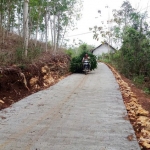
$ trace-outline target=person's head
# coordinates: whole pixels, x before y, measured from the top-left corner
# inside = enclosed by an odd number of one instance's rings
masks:
[[[88,54],[86,52],[85,57],[88,57]]]

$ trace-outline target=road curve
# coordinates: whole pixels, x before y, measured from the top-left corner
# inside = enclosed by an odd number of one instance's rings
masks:
[[[104,64],[100,63],[95,71],[90,72],[88,75],[80,74],[72,74],[55,85],[47,89],[34,94],[22,100],[15,104],[10,108],[0,111],[0,150],[140,150],[139,146],[132,127],[128,120],[124,119],[127,114],[119,88],[119,87],[110,69]]]

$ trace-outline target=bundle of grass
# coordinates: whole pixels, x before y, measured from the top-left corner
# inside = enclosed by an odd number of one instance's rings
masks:
[[[79,55],[73,58],[72,58],[70,67],[70,71],[74,73],[81,73],[83,70],[82,60],[86,53],[87,53],[90,58],[90,63],[91,65],[90,70],[93,70],[97,68],[97,63],[96,56],[91,53],[92,52],[86,51],[82,51]]]

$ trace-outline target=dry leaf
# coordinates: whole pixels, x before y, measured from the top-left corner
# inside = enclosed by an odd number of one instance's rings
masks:
[[[141,107],[139,107],[136,113],[137,115],[148,116],[149,114],[149,112],[145,110]]]
[[[141,143],[142,145],[143,146],[145,147],[143,148],[150,148],[150,143],[149,143],[145,141]]]
[[[0,100],[0,103],[4,104],[4,101]]]
[[[2,116],[0,116],[1,119],[6,119],[6,117]]]
[[[147,122],[146,128],[145,129],[150,132],[150,122]]]
[[[133,141],[134,136],[133,135],[133,134],[129,135],[128,134],[127,138],[129,141]]]
[[[124,116],[123,117],[124,120],[129,120],[128,115]]]

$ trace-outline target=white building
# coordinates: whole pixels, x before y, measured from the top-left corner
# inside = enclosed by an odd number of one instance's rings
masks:
[[[99,56],[103,54],[104,53],[113,53],[117,50],[116,49],[112,47],[112,46],[105,42],[106,43],[104,43],[100,45],[94,49],[92,51],[93,54],[98,57]]]

